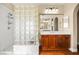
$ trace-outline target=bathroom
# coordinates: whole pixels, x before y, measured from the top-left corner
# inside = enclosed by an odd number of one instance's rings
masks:
[[[59,50],[67,49],[73,52],[76,52],[77,51],[76,42],[73,38],[76,38],[73,35],[74,33],[72,28],[74,27],[70,25],[74,24],[73,23],[72,17],[71,13],[72,14],[74,9],[77,4],[73,3],[74,4],[66,4],[62,3],[60,4],[52,3],[54,4],[50,3],[45,3],[47,4],[40,3],[42,4],[38,3],[34,3],[36,4],[30,3],[12,3],[14,4],[8,3],[3,3],[1,4],[0,5],[0,11],[1,15],[0,20],[0,28],[1,26],[0,33],[0,54],[6,54],[4,55],[10,54],[14,55],[12,54],[19,55],[17,54],[26,55],[39,55],[41,49],[42,50],[46,50],[61,49]],[[48,40],[46,39],[52,38],[53,42],[52,42],[49,44],[49,40],[47,41],[43,41],[43,39],[44,39]],[[70,8],[71,6],[72,12],[71,11],[69,15],[69,12],[71,10],[67,10],[67,8]],[[57,40],[57,38],[64,38],[61,40]],[[60,48],[58,44],[60,44],[61,48]],[[50,10],[53,10],[51,13]],[[73,43],[75,43],[74,45],[73,47]],[[69,40],[73,39],[72,40],[72,41]],[[45,44],[46,44],[48,45],[46,46]],[[43,45],[42,47],[40,46]],[[49,9],[49,13],[48,11]],[[51,20],[52,18],[52,22]],[[66,39],[67,37],[67,41]],[[56,44],[55,42],[56,40]],[[48,43],[47,43],[45,42],[48,42]],[[63,46],[62,44],[63,42]],[[56,20],[58,21],[55,21]],[[49,47],[51,48],[48,48]],[[57,47],[59,48],[56,48]]]

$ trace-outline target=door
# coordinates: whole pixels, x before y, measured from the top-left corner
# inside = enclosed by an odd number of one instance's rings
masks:
[[[48,47],[51,51],[54,47],[55,49],[55,35],[49,35],[48,46]]]
[[[48,36],[46,35],[42,35],[41,38],[41,46],[42,50],[47,50],[48,48]]]
[[[57,36],[56,37],[56,48],[62,49],[65,48],[65,40],[63,35],[59,35]]]
[[[64,46],[66,47],[64,48],[68,48],[66,49],[70,48],[70,35],[65,35],[64,38],[65,42]]]
[[[68,49],[70,46],[70,35],[58,35],[56,38],[56,48],[63,49]]]

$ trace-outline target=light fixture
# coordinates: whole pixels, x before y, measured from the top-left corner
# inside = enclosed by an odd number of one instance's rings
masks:
[[[46,8],[45,11],[46,14],[54,14],[58,13],[59,9],[58,11],[58,8],[54,7],[52,8]]]

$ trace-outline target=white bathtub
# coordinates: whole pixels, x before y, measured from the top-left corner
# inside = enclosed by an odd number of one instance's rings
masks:
[[[25,55],[23,54],[30,55],[39,55],[39,45],[14,45],[13,48],[13,54],[22,54]]]

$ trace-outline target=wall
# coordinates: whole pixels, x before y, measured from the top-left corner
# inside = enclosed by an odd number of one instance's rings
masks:
[[[78,39],[79,41],[78,34],[78,30],[79,32],[78,28],[78,24],[76,23],[78,23],[77,14],[79,9],[79,5],[78,3],[74,10],[73,16],[74,20],[74,29],[73,27],[74,31],[74,33],[76,40],[77,38],[77,43],[75,44],[78,44]]]
[[[13,38],[14,40],[13,33],[13,25],[11,25],[11,29],[8,30],[8,12],[13,12],[6,7],[5,6],[4,4],[0,4],[0,51],[6,50],[11,47],[12,47],[13,43]]]
[[[59,12],[56,14],[63,14],[64,12],[63,8],[64,10],[64,6],[63,5],[59,5],[55,4],[57,5],[54,5],[50,4],[52,5],[47,4],[43,5],[45,4],[42,4],[38,6],[39,8],[39,12],[40,14],[44,14],[45,9],[47,8],[51,8],[55,6],[57,6],[55,7],[59,9]]]
[[[76,19],[74,19],[74,14],[73,14],[75,9],[77,5],[78,4],[74,3],[72,4],[68,4],[64,6],[64,16],[69,16],[69,23],[70,27],[69,27],[71,34],[71,43],[70,41],[71,45],[70,43],[70,49],[72,52],[76,52],[77,50],[77,32],[76,34],[77,30],[76,23],[77,25]]]

